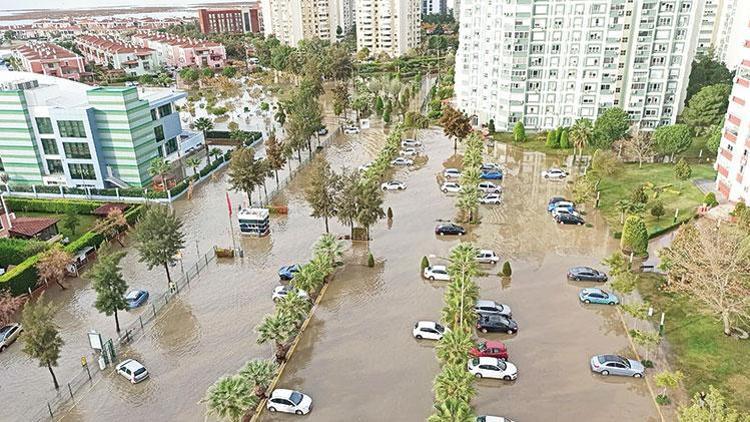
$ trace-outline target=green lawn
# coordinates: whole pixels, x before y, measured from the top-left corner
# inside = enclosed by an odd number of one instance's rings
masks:
[[[96,223],[97,217],[93,215],[83,214],[78,214],[79,220],[79,224],[76,228],[75,234],[73,234],[63,227],[62,222],[64,215],[58,214],[34,212],[20,212],[15,214],[19,217],[56,218],[60,220],[57,224],[58,232],[69,238],[71,242],[77,239],[91,229]]]
[[[681,181],[674,178],[673,165],[669,164],[644,164],[641,169],[635,164],[626,164],[620,171],[613,175],[603,177],[599,186],[601,194],[600,201],[600,211],[611,227],[616,230],[621,229],[620,214],[615,205],[618,200],[630,198],[631,191],[637,186],[646,182],[650,182],[657,186],[671,185],[668,189],[680,192],[665,192],[658,195],[665,207],[666,215],[658,219],[650,214],[650,210],[653,200],[651,194],[644,217],[649,233],[657,232],[673,224],[675,209],[679,209],[678,221],[684,221],[691,218],[695,215],[697,207],[702,204],[704,195],[695,186],[691,180]],[[714,179],[716,174],[711,165],[692,165],[692,179]]]
[[[682,371],[685,375],[684,383],[691,396],[700,391],[707,391],[710,384],[722,390],[728,401],[742,413],[750,413],[750,366],[744,364],[750,352],[750,340],[739,340],[725,336],[722,331],[722,324],[715,318],[697,313],[701,305],[692,301],[686,296],[663,292],[658,288],[664,281],[663,277],[655,274],[644,274],[639,278],[638,289],[644,300],[651,303],[659,315],[663,310],[666,314],[665,335],[672,355],[670,361],[675,369]]]

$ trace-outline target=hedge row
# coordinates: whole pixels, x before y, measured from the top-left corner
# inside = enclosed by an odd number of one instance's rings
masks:
[[[0,267],[6,268],[10,265],[17,265],[30,257],[39,253],[47,249],[48,243],[34,240],[29,240],[9,238],[0,238]]]
[[[55,199],[57,200],[24,198],[14,197],[6,197],[5,200],[10,209],[16,212],[35,212],[59,214],[65,214],[67,210],[72,209],[78,214],[91,214],[97,208],[103,204],[101,202],[84,200]]]

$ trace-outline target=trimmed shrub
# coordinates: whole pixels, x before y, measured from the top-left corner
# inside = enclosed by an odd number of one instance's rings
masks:
[[[367,266],[371,268],[374,267],[375,263],[374,258],[372,254],[373,253],[368,253],[368,257]]]
[[[703,202],[709,206],[709,207],[713,207],[718,205],[718,202],[714,193],[712,192],[708,192],[705,196]]]
[[[89,246],[98,247],[104,240],[104,236],[94,231],[89,231],[82,236],[77,239],[64,247],[64,251],[65,250],[73,254],[82,249]]]
[[[642,256],[647,255],[649,235],[645,223],[642,218],[632,215],[627,218],[623,227],[621,242],[621,248],[624,253],[628,254],[632,252],[636,255]]]
[[[560,146],[557,142],[556,134],[554,130],[552,130],[547,132],[546,141],[545,145],[548,147],[553,148],[559,148]]]
[[[30,240],[7,238],[0,238],[0,267],[6,268],[10,265],[17,265],[30,257],[47,249],[49,245],[45,242],[34,240]]]
[[[420,265],[420,274],[422,274],[423,273],[425,268],[429,267],[430,265],[428,258],[425,256],[423,256]]]
[[[569,129],[565,127],[562,132],[560,139],[560,148],[564,149],[568,149],[572,148],[572,145],[569,139]]]
[[[692,170],[688,163],[682,158],[677,162],[674,168],[674,172],[675,176],[678,180],[686,180],[690,178],[692,174]]]
[[[67,210],[71,209],[78,214],[90,214],[97,208],[103,204],[102,202],[83,200],[55,199],[33,199],[13,197],[6,197],[5,201],[9,208],[15,212],[35,212],[59,214],[64,214]]]
[[[29,288],[33,290],[37,283],[38,278],[37,271],[35,266],[39,259],[40,253],[27,259],[5,273],[4,275],[0,276],[0,289],[10,289],[11,293],[16,296],[27,293]]]
[[[645,192],[644,185],[639,185],[635,187],[631,192],[631,196],[630,200],[635,203],[640,203],[645,204],[648,202],[648,198]]]
[[[666,214],[666,210],[665,209],[662,201],[661,200],[657,200],[652,206],[650,211],[651,215],[657,218],[657,220],[659,219]]]
[[[387,218],[390,219],[388,220],[393,219],[393,212],[391,207],[388,207],[387,212]]]
[[[505,261],[502,266],[501,275],[505,277],[510,277],[512,274],[512,270],[511,265],[509,261]]]

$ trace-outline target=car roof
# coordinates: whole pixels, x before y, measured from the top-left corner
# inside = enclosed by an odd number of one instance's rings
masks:
[[[140,290],[133,290],[129,292],[128,292],[126,296],[124,297],[127,299],[135,299],[140,295],[142,291]]]
[[[593,268],[585,266],[579,266],[571,268],[571,271],[595,271]]]
[[[493,250],[485,249],[481,249],[478,252],[483,254],[487,253],[494,254],[494,252]]]
[[[505,349],[506,347],[503,343],[499,341],[489,340],[485,340],[484,342],[487,347],[494,348]]]
[[[438,325],[436,322],[432,321],[418,321],[417,324],[420,327],[430,328],[434,328]]]
[[[497,364],[497,363],[499,359],[498,358],[488,357],[479,357],[479,364]]]
[[[604,354],[606,355],[600,355],[605,361],[626,362],[629,360],[625,358],[618,355],[611,355]]]
[[[476,306],[495,306],[498,304],[494,301],[492,300],[486,300],[480,299],[475,302]]]
[[[285,389],[275,389],[272,393],[271,398],[281,398],[288,399],[291,397],[292,393],[293,393],[297,392],[295,390]]]
[[[445,265],[434,265],[429,267],[433,270],[447,270],[447,269]]]
[[[597,288],[586,288],[582,289],[582,292],[586,294],[593,293],[604,293],[601,289]]]
[[[444,172],[458,172],[460,171],[456,168],[448,168],[444,169]]]
[[[137,361],[133,359],[128,359],[122,362],[121,362],[119,366],[121,367],[125,367],[131,370],[135,370],[145,367]]]

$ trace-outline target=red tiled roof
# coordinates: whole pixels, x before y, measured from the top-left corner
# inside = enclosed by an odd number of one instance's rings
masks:
[[[12,223],[13,227],[9,229],[9,233],[13,234],[17,234],[28,237],[33,237],[46,229],[56,224],[60,220],[53,218],[17,217]]]
[[[78,55],[62,47],[52,43],[46,42],[41,43],[31,43],[20,47],[15,50],[18,54],[24,57],[28,60],[49,60],[73,58],[79,57]]]

